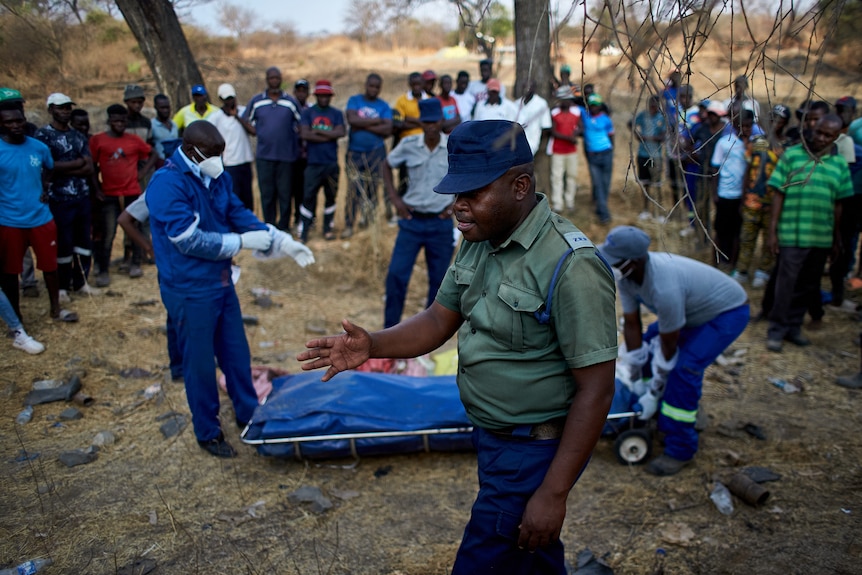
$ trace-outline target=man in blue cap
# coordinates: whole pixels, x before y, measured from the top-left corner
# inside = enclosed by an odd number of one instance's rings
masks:
[[[462,400],[474,427],[473,441],[477,449],[480,489],[452,571],[453,575],[504,573],[509,574],[565,574],[564,549],[559,539],[569,492],[587,463],[604,424],[614,391],[613,375],[617,346],[612,273],[585,235],[565,219],[551,212],[546,197],[536,193],[532,153],[522,128],[512,121],[490,120],[461,123],[448,138],[449,165],[447,175],[433,188],[437,193],[454,195],[453,211],[465,241],[443,281],[432,306],[393,327],[372,334],[344,319],[345,334],[308,341],[308,350],[297,356],[304,370],[326,367],[325,382],[341,371],[358,366],[370,357],[408,358],[427,353],[458,333],[459,367],[457,378]]]
[[[434,186],[442,180],[448,170],[447,136],[442,133],[443,114],[440,99],[431,98],[419,101],[420,121],[423,133],[403,138],[385,160],[381,171],[386,192],[399,216],[399,228],[386,279],[386,298],[384,314],[384,327],[390,327],[400,322],[411,274],[420,250],[424,249],[429,281],[426,308],[432,304],[451,260],[454,249],[451,196],[434,193]],[[407,167],[409,179],[407,192],[402,198],[393,184],[392,168]]]
[[[625,350],[621,350],[620,363],[631,373],[631,380],[643,387],[634,391],[640,398],[634,409],[642,412],[640,418],[647,421],[659,410],[658,427],[665,435],[665,453],[651,462],[646,469],[649,473],[660,476],[677,474],[692,460],[698,448],[698,433],[695,427],[704,371],[744,330],[750,317],[746,292],[735,280],[709,265],[675,254],[649,252],[650,236],[634,226],[618,226],[611,231],[599,249],[603,257],[614,269],[623,311]],[[642,304],[659,318],[644,333],[640,315]],[[652,377],[648,384],[641,381],[643,367],[651,360]]]
[[[209,103],[207,90],[203,84],[196,84],[191,88],[192,103],[179,109],[172,119],[179,131],[181,137],[184,130],[194,121],[207,119],[218,111],[218,108]]]

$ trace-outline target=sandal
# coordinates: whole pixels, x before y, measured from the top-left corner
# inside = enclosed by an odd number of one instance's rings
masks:
[[[77,313],[65,309],[61,309],[57,316],[51,318],[55,321],[69,323],[74,323],[79,321],[79,317]]]

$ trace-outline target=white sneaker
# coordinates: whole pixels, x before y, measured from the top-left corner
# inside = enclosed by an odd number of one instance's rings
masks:
[[[762,270],[756,270],[754,279],[752,281],[752,288],[756,289],[760,289],[765,288],[769,280],[770,275]]]
[[[59,290],[59,303],[63,304],[71,302],[71,298],[69,296],[67,291],[63,289]]]
[[[857,304],[850,300],[844,299],[840,305],[835,305],[829,304],[827,309],[849,313],[855,313],[857,310]]]
[[[13,343],[13,347],[26,352],[26,353],[35,355],[42,353],[45,349],[44,345],[27,334],[23,329],[20,329],[15,332],[15,337]]]
[[[74,291],[75,294],[88,295],[93,296],[97,296],[102,294],[102,290],[92,287],[89,283],[85,283],[82,287]]]
[[[652,220],[652,216],[649,211],[643,211],[638,215],[638,219],[642,221]]]
[[[730,277],[734,279],[739,283],[744,285],[748,283],[749,278],[747,272],[741,272],[734,270],[730,273]]]

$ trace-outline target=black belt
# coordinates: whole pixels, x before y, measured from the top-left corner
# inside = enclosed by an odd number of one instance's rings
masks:
[[[418,219],[426,219],[439,218],[446,212],[429,213],[423,212],[411,211],[410,213],[413,218]]]
[[[562,417],[538,424],[511,426],[506,428],[495,430],[486,430],[491,434],[505,439],[526,441],[531,440],[550,440],[562,438],[566,417]]]

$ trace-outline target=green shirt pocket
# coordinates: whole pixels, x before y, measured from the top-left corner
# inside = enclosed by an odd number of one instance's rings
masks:
[[[546,347],[549,343],[551,330],[549,326],[539,324],[533,314],[544,306],[544,299],[540,294],[533,291],[506,283],[501,283],[498,292],[499,303],[494,308],[494,335],[498,342],[513,350],[536,349]]]

